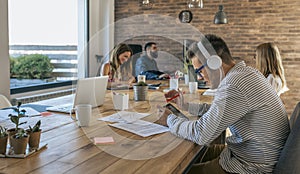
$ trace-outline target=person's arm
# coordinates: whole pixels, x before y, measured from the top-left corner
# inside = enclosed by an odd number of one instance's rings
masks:
[[[129,84],[131,85],[131,84],[136,82],[136,81],[135,77],[131,76],[128,81]]]
[[[102,74],[105,76],[106,75],[110,75],[110,63],[106,63],[103,68],[103,70]]]
[[[185,103],[184,99],[183,92],[179,90],[172,90],[165,94],[166,101],[168,98],[175,98],[174,99],[169,102],[176,103],[179,108],[183,110],[188,111],[190,114],[198,116],[202,116],[208,109],[209,111],[210,105],[211,104],[203,103],[193,103],[187,102]],[[177,95],[178,97],[176,97]]]
[[[219,89],[211,106],[207,112],[201,117],[197,120],[193,121],[188,121],[184,119],[177,117],[174,115],[169,115],[167,119],[167,124],[170,128],[170,132],[178,136],[192,141],[196,143],[201,145],[210,143],[224,131],[228,126],[232,124],[238,120],[247,113],[249,107],[248,107],[246,98],[241,94],[239,90],[234,87],[224,86]]]

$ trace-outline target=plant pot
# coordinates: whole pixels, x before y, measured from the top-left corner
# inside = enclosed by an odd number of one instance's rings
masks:
[[[18,139],[17,138],[13,138],[13,137],[10,139],[11,143],[11,149],[14,153],[15,154],[25,154],[26,152],[28,142],[29,138],[28,135],[27,137],[23,137]]]
[[[11,140],[14,134],[15,135],[18,131],[14,128],[10,129],[7,130],[9,142],[9,143],[11,147]],[[20,129],[20,128],[19,127],[19,129]]]
[[[145,101],[147,97],[148,91],[148,86],[133,86],[134,94],[134,100],[139,101]]]
[[[29,147],[29,151],[37,150],[39,147],[40,142],[41,130],[37,131],[39,132],[28,132],[29,138],[28,143]]]
[[[4,154],[6,154],[6,150],[7,146],[8,136],[4,136],[6,137],[1,137],[0,140],[0,154],[6,155]]]

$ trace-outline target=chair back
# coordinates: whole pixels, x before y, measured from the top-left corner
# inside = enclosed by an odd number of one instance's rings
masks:
[[[139,74],[135,74],[135,67],[137,59],[140,57],[143,51],[142,45],[136,44],[128,44],[128,46],[132,49],[133,53],[131,60],[132,58],[132,75],[136,77]]]
[[[1,94],[0,95],[0,109],[10,107],[12,106],[10,102],[6,97],[7,96],[5,96]]]
[[[286,173],[290,174],[294,174],[299,173],[300,169],[300,164],[299,166],[300,158],[300,116],[299,118],[300,112],[300,101],[296,106],[290,118],[290,123],[291,131],[288,137],[284,147],[281,153],[279,160],[276,165],[274,170],[273,173],[278,174]]]

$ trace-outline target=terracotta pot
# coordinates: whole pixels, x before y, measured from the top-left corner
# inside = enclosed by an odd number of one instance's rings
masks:
[[[28,135],[27,137],[23,137],[18,139],[12,137],[10,140],[11,142],[11,150],[15,151],[14,152],[14,154],[25,154],[26,152],[28,142],[29,138]]]
[[[7,130],[9,142],[9,143],[11,147],[11,142],[12,136],[16,134],[17,132],[18,131],[14,128],[9,129]],[[19,129],[20,129],[20,128],[19,127]]]
[[[29,148],[30,151],[37,150],[39,147],[40,142],[41,130],[37,132],[28,132],[29,136],[29,142],[28,140]]]
[[[8,136],[4,136],[6,137],[1,137],[0,140],[0,154],[1,154],[5,155],[6,153],[7,144]]]

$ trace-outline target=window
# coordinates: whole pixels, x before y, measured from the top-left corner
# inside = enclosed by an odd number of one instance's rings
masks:
[[[84,15],[78,13],[86,10],[78,9],[87,7],[81,4],[86,1],[66,0],[9,0],[8,8],[9,16],[9,51],[11,62],[11,72],[10,86],[12,95],[15,91],[22,92],[20,89],[36,90],[41,85],[43,89],[45,86],[52,87],[58,86],[52,84],[70,84],[65,82],[77,79],[78,48],[85,43],[77,43],[85,33],[81,31],[79,27],[83,20]]]

